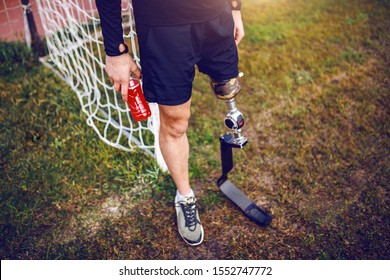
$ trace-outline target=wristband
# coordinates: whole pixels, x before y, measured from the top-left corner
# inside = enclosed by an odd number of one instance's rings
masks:
[[[233,10],[240,11],[241,9],[242,4],[242,0],[232,0],[230,1],[231,9]]]

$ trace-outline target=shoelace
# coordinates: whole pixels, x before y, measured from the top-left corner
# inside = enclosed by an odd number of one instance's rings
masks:
[[[189,202],[191,203],[185,202],[179,202],[178,204],[180,205],[184,214],[185,222],[185,226],[189,228],[191,230],[195,230],[196,228],[197,221],[196,216],[196,207],[195,202]],[[191,229],[191,227],[194,227],[194,229]]]

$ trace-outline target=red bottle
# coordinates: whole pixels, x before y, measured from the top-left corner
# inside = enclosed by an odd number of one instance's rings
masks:
[[[132,116],[135,121],[140,121],[145,120],[149,117],[151,116],[151,111],[149,105],[146,101],[144,97],[140,83],[138,79],[131,78],[129,83],[128,92],[127,102]]]

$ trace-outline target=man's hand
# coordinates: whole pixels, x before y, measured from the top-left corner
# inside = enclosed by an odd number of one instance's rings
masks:
[[[122,98],[125,103],[127,100],[127,95],[128,87],[130,79],[130,74],[134,74],[139,80],[141,77],[141,73],[139,69],[134,61],[128,53],[117,56],[106,56],[106,65],[105,69],[113,86],[115,91],[121,91]]]
[[[244,28],[242,20],[241,11],[236,10],[232,10],[232,12],[234,23],[234,36],[236,45],[238,45],[243,38],[245,34],[244,32]]]

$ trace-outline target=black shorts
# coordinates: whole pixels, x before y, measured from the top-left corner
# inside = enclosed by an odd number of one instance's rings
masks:
[[[234,26],[231,11],[226,11],[216,18],[207,22],[184,25],[172,26],[159,26],[137,25],[137,32],[139,43],[143,82],[143,89],[147,101],[165,105],[177,105],[185,103],[191,98],[192,84],[195,74],[195,65],[197,65],[200,72],[207,74],[213,79],[217,81],[227,80],[238,76],[238,56],[233,34]]]

